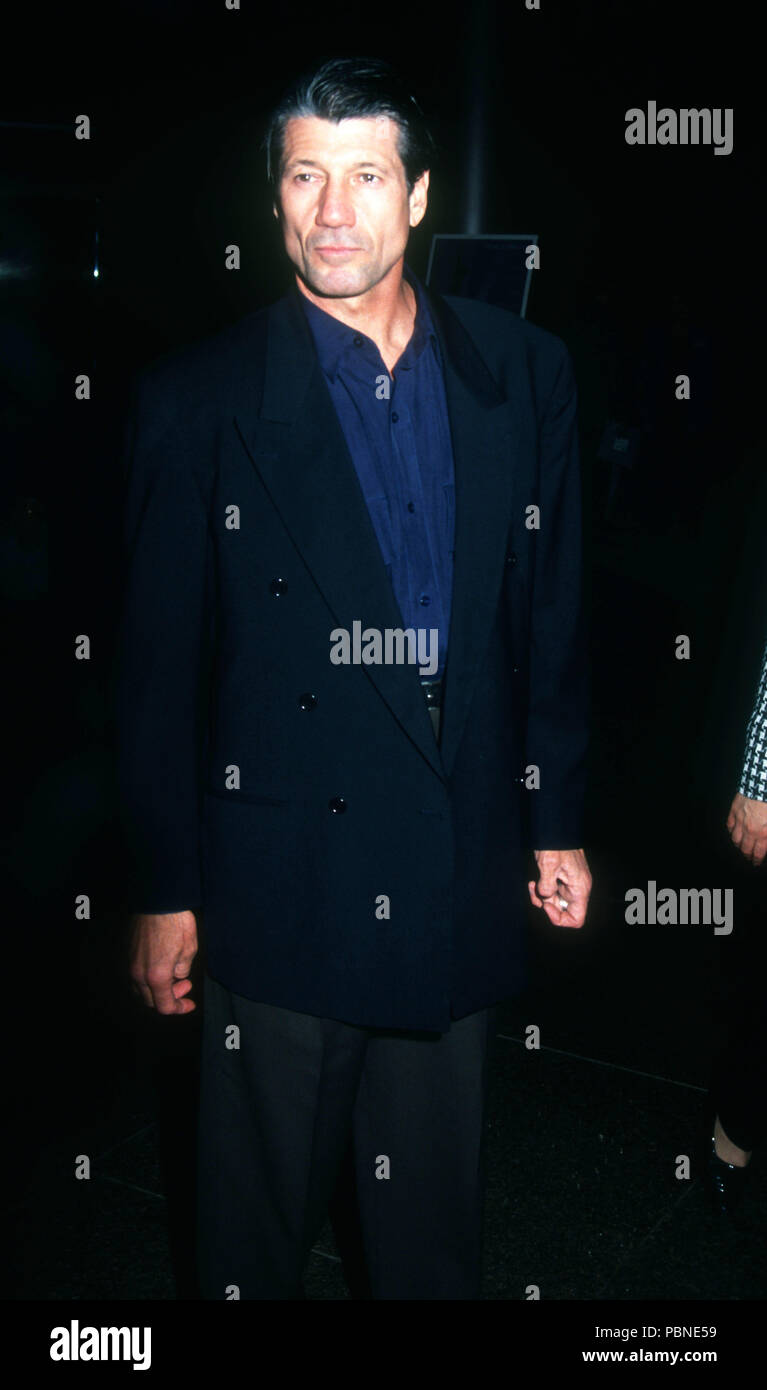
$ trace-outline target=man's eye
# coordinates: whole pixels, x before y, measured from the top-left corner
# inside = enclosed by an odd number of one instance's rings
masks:
[[[302,172],[294,176],[295,181],[301,181],[310,179],[314,177],[312,173]],[[362,179],[378,181],[380,177],[368,171],[362,171],[361,175]]]

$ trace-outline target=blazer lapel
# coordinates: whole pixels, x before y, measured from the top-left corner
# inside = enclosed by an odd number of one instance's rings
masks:
[[[482,661],[493,627],[505,565],[515,485],[523,451],[517,401],[508,400],[489,370],[460,318],[445,297],[426,291],[443,354],[446,394],[455,463],[455,536],[452,605],[443,696],[441,752],[446,775],[452,771]]]
[[[269,308],[264,386],[260,407],[247,380],[242,384],[233,422],[251,459],[334,617],[331,626],[351,630],[354,621],[380,630],[404,626],[342,429],[320,368],[310,330],[295,289]],[[453,597],[440,750],[436,745],[416,666],[366,665],[361,666],[410,738],[440,777],[448,774],[458,746],[480,660],[489,635],[505,553],[511,482],[509,439],[511,420],[508,405],[456,314],[440,296],[428,294],[443,355],[446,391],[455,462],[456,520]]]

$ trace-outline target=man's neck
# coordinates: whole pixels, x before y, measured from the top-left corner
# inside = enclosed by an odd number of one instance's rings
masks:
[[[389,371],[402,353],[413,333],[417,304],[415,291],[400,271],[396,288],[387,285],[383,294],[376,294],[381,285],[364,294],[348,298],[320,296],[307,289],[300,277],[296,274],[296,283],[300,292],[318,307],[356,331],[365,334],[375,342]]]

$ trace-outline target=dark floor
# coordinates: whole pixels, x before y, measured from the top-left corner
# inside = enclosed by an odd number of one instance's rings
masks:
[[[709,1214],[702,1189],[700,1147],[703,1090],[692,1081],[671,1079],[551,1048],[529,1051],[520,1038],[510,1009],[497,1038],[490,1090],[484,1299],[524,1300],[533,1283],[546,1300],[757,1299],[767,1296],[767,1172],[757,1157],[751,1164],[751,1188],[737,1228]],[[176,1276],[169,1237],[169,1213],[158,1126],[146,1104],[146,1087],[138,1076],[111,1098],[103,1121],[48,1145],[29,1174],[25,1193],[11,1204],[23,1244],[24,1270],[17,1297],[60,1300],[131,1299],[165,1300],[194,1295],[185,1243],[194,1219],[188,1190],[186,1209],[175,1213],[180,1280]],[[350,1295],[330,1222],[316,1242],[305,1276],[310,1299],[347,1299]],[[76,1154],[91,1156],[91,1180],[73,1180]],[[686,1153],[691,1157],[691,1179],[675,1178],[676,1156]]]

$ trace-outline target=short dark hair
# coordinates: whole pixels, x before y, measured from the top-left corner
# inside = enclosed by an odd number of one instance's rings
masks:
[[[373,117],[383,115],[390,117],[398,126],[397,150],[405,171],[408,194],[425,170],[431,168],[437,155],[437,147],[422,110],[403,77],[385,60],[352,57],[327,60],[318,67],[301,75],[287,89],[270,116],[262,147],[266,151],[267,178],[274,189],[279,182],[282,168],[285,129],[289,120],[298,117],[317,117],[336,122],[349,118]]]

